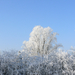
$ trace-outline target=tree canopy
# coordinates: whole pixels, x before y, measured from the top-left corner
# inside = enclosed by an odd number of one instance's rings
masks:
[[[57,49],[57,48],[61,46],[59,43],[59,45],[55,42],[57,42],[57,38],[54,36],[59,35],[55,32],[56,33],[51,32],[53,31],[50,27],[44,28],[40,26],[36,26],[36,28],[35,26],[30,34],[30,36],[29,41],[24,41],[23,43],[23,47],[22,45],[23,49],[22,51],[24,51],[29,54],[32,55],[39,55],[37,54],[43,55],[48,54],[52,51]]]

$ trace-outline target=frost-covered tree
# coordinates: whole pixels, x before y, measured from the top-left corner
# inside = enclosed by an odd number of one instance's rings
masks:
[[[27,41],[24,41],[24,45],[23,48],[24,48],[23,50],[18,52],[19,51],[11,51],[9,52],[5,51],[1,54],[0,55],[0,75],[75,75],[75,48],[71,47],[70,51],[71,51],[70,53],[62,50],[63,49],[56,49],[61,45],[57,45],[56,43],[56,39],[55,35],[57,35],[57,33],[52,33],[52,29],[48,27],[46,28],[44,28],[40,26],[38,26],[34,27],[34,28],[30,35],[29,41],[25,42]],[[29,54],[32,55],[34,56],[29,56]],[[44,57],[40,56],[43,55],[44,55]],[[40,55],[38,55],[39,53]],[[38,56],[35,56],[36,55]]]
[[[46,55],[50,53],[51,51],[55,50],[62,45],[55,44],[57,43],[56,42],[57,40],[55,36],[58,34],[56,33],[51,32],[53,31],[50,27],[44,28],[40,26],[36,26],[35,28],[34,26],[32,33],[31,31],[29,41],[24,41],[23,44],[25,45],[22,46],[23,48],[22,52],[25,52],[30,54],[31,55],[38,55],[38,54],[42,55]]]

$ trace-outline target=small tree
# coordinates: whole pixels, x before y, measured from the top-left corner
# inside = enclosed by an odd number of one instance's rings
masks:
[[[40,26],[37,26],[33,28],[33,30],[30,34],[30,36],[29,41],[24,41],[23,44],[25,44],[21,47],[23,47],[23,51],[22,49],[23,53],[25,50],[25,52],[30,54],[31,55],[38,55],[39,54],[43,56],[43,55],[47,55],[48,54],[52,51],[57,49],[60,45],[57,45],[56,42],[57,40],[55,36],[58,34],[56,33],[52,33],[53,30],[49,27],[45,28],[44,28]]]

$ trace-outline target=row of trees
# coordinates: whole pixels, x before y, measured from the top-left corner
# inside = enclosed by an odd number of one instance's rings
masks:
[[[55,36],[58,34],[56,33],[52,33],[52,29],[50,27],[44,28],[40,26],[37,26],[33,28],[33,30],[30,35],[29,41],[24,41],[23,44],[22,48],[23,48],[22,50],[18,52],[14,51],[6,52],[5,50],[1,56],[0,54],[0,75],[75,75],[75,51],[73,50],[75,50],[72,46],[70,50],[71,51],[70,55],[69,52],[62,51],[61,49],[57,49],[63,45],[61,45],[56,43],[57,40]]]
[[[60,50],[56,51],[54,51],[50,53],[50,54],[42,58],[41,56],[31,56],[27,55],[24,57],[22,53],[18,53],[14,52],[10,51],[12,52],[4,52],[3,55],[0,55],[0,75],[75,75],[75,54],[71,55],[67,52]],[[47,57],[48,56],[48,60]]]

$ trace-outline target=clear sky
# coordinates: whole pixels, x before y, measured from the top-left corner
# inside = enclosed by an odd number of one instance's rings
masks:
[[[28,41],[29,40],[29,36],[32,30],[35,26],[40,25],[43,27],[48,27],[48,26],[52,28],[53,30],[53,32],[55,32],[59,33],[59,36],[57,36],[57,43],[61,43],[64,47],[65,50],[68,50],[71,46],[75,46],[75,0],[0,0],[0,49],[3,50],[9,50],[11,49],[20,50],[23,42],[24,40]]]

